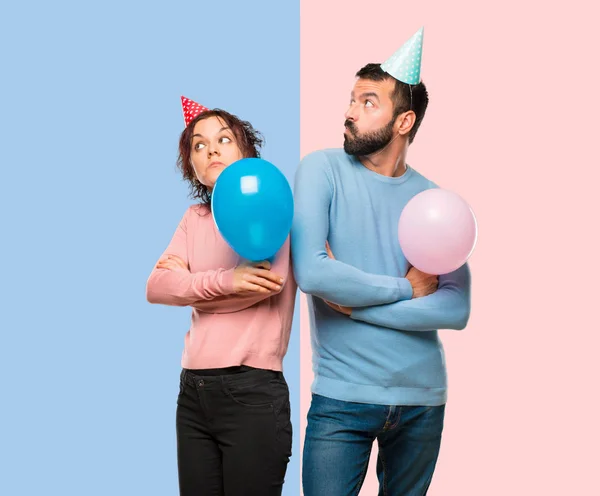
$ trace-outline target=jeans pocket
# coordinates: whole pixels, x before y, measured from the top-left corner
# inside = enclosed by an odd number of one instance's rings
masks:
[[[275,379],[270,379],[269,384],[273,397],[273,401],[276,414],[283,408],[287,407],[288,411],[290,407],[289,404],[289,389],[286,381],[282,378]]]
[[[262,408],[266,407],[273,408],[273,398],[269,382],[264,380],[259,379],[249,382],[247,381],[242,384],[230,383],[232,384],[225,384],[224,388],[225,392],[230,399],[241,406],[248,407]]]
[[[273,398],[274,411],[276,422],[276,438],[278,443],[286,456],[291,457],[293,430],[291,420],[291,408],[289,394],[289,388],[284,378],[280,379],[274,379],[270,381],[271,388],[273,393]]]

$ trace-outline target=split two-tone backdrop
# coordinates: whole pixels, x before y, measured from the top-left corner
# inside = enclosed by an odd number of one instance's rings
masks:
[[[365,63],[384,61],[421,26],[425,26],[422,75],[430,93],[430,106],[408,158],[409,164],[443,187],[456,191],[470,203],[479,220],[479,240],[471,261],[473,277],[473,312],[466,331],[441,331],[451,381],[442,449],[430,495],[549,495],[594,494],[600,490],[594,471],[598,441],[598,290],[598,155],[595,144],[598,129],[597,8],[581,0],[563,4],[458,1],[452,2],[319,1],[73,2],[4,3],[0,9],[0,263],[0,493],[4,495],[177,495],[175,413],[180,357],[190,309],[151,306],[144,298],[147,277],[191,200],[175,166],[178,136],[183,127],[179,97],[183,94],[209,107],[222,107],[252,122],[267,137],[263,157],[279,166],[292,182],[300,158],[314,149],[341,146],[345,111],[355,72]],[[284,365],[292,396],[294,445],[284,495],[300,495],[301,448],[312,379],[305,300],[300,295],[289,350]],[[377,494],[373,462],[361,495]]]

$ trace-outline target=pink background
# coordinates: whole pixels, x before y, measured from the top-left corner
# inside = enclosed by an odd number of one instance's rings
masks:
[[[598,87],[599,13],[593,2],[573,1],[552,6],[545,2],[429,2],[337,1],[301,0],[301,155],[316,149],[341,146],[344,115],[356,71],[367,62],[382,62],[421,26],[425,25],[422,76],[430,93],[430,107],[408,156],[408,163],[441,186],[464,196],[478,218],[479,238],[471,263],[473,278],[472,317],[465,332],[442,331],[449,371],[449,398],[442,449],[429,495],[555,495],[600,494],[598,467],[599,372],[600,316],[598,217],[600,213],[598,134]],[[302,395],[301,399],[302,441],[312,379],[308,319],[303,295],[301,310]],[[375,471],[376,445],[361,495],[377,495]]]

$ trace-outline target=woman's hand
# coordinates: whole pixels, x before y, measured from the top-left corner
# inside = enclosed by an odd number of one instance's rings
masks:
[[[167,254],[158,261],[156,268],[162,268],[170,270],[180,270],[189,271],[188,265],[184,260],[179,257],[175,255],[169,255]]]
[[[283,281],[282,277],[270,271],[271,266],[268,261],[263,261],[252,264],[240,264],[234,271],[234,275],[233,284],[235,293],[241,294],[258,292],[267,293],[280,291]]]
[[[283,281],[282,277],[270,271],[271,266],[268,261],[262,261],[253,264],[245,263],[241,264],[234,269],[233,285],[235,294],[250,294],[258,292],[267,293],[280,291]],[[179,257],[175,255],[166,255],[157,262],[156,268],[161,268],[171,270],[189,271],[187,264]]]

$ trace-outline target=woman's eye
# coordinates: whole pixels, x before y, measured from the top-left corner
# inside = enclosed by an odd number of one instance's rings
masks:
[[[231,139],[228,137],[222,137],[220,140],[221,143],[227,143],[231,142]]]
[[[199,150],[205,147],[205,144],[203,143],[197,143],[194,148],[196,149],[194,150]]]

